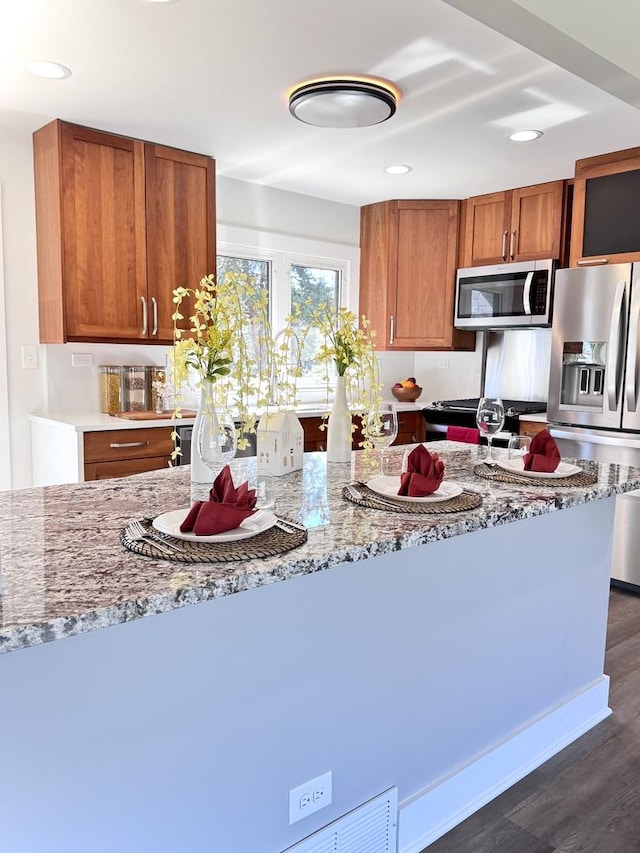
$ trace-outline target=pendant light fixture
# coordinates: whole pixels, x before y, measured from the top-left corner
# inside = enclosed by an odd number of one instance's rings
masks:
[[[325,128],[351,128],[372,126],[385,121],[392,117],[395,113],[400,94],[398,89],[388,81],[376,78],[339,76],[314,79],[297,85],[289,95],[289,110],[294,117],[305,123]]]

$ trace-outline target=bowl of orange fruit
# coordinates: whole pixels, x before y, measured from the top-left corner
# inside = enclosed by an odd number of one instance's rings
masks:
[[[394,397],[400,402],[413,402],[417,400],[421,394],[423,389],[416,382],[415,377],[409,377],[409,378],[396,383],[391,387],[391,391]]]

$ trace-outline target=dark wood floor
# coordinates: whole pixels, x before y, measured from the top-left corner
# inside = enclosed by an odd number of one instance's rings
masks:
[[[427,848],[426,853],[640,853],[640,594],[611,589],[605,672],[611,677],[610,704],[612,715],[517,784]]]

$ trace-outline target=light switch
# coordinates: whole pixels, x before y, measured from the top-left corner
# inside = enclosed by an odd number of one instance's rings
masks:
[[[23,369],[33,369],[38,368],[38,347],[35,345],[23,345],[21,349],[22,359],[22,365]]]

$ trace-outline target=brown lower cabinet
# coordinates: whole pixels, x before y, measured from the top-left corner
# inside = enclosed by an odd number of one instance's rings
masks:
[[[393,445],[401,445],[421,442],[425,440],[425,421],[420,411],[413,412],[398,412],[398,435]],[[326,422],[320,417],[307,417],[300,419],[304,430],[304,452],[326,451]],[[356,429],[353,434],[352,443],[353,449],[359,449],[363,438],[359,418],[354,418]],[[324,422],[325,428],[321,429]]]
[[[426,423],[421,411],[413,412],[398,412],[398,435],[394,444],[397,445],[417,443],[425,441],[426,429]]]
[[[85,481],[119,477],[163,468],[168,466],[173,448],[173,442],[171,438],[172,427],[151,427],[147,428],[85,432],[84,437],[84,475]]]
[[[327,433],[326,429],[327,421],[321,417],[306,417],[300,419],[304,433],[304,452],[326,451]],[[359,449],[362,438],[362,432],[360,428],[360,422],[358,418],[354,418],[354,422],[356,427],[352,437],[352,449]]]
[[[119,477],[165,468],[169,465],[173,446],[171,437],[172,427],[150,427],[146,428],[84,432],[84,480],[88,481]],[[421,411],[398,413],[398,436],[394,444],[399,445],[425,441],[425,424]],[[326,429],[321,429],[323,421],[322,417],[306,417],[300,419],[304,432],[304,452],[326,451]],[[359,418],[354,418],[356,427],[352,442],[353,449],[359,449],[362,438]]]

